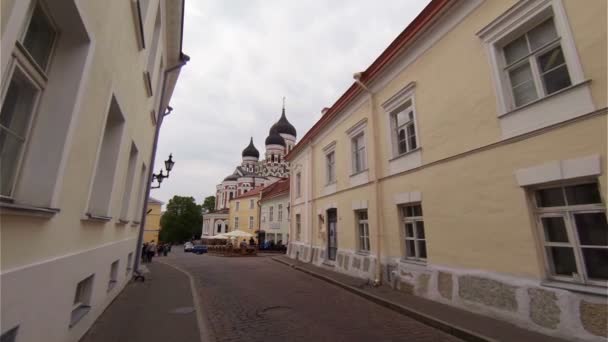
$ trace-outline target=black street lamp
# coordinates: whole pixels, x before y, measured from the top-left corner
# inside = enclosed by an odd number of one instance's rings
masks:
[[[169,178],[169,174],[173,167],[175,163],[172,159],[172,155],[171,153],[168,159],[164,161],[165,167],[167,171],[166,176],[163,172],[162,167],[160,170],[158,174],[152,174],[152,181],[156,180],[159,184],[156,186],[151,186],[151,189],[155,189],[160,188],[162,182],[164,178]]]

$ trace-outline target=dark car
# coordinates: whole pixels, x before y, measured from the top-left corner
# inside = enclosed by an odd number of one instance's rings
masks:
[[[197,254],[203,254],[208,252],[208,250],[206,246],[200,245],[196,245],[192,248],[191,252]]]

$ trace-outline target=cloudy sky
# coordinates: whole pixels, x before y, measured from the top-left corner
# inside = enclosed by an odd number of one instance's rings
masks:
[[[159,169],[169,153],[173,153],[176,164],[170,178],[164,181],[161,188],[152,190],[151,196],[166,202],[175,195],[193,196],[200,204],[205,196],[215,195],[215,186],[241,162],[241,152],[247,145],[251,136],[260,153],[264,154],[264,141],[272,124],[280,117],[282,97],[286,96],[286,111],[289,121],[296,127],[299,139],[320,117],[321,108],[331,106],[351,84],[353,73],[366,69],[371,63],[425,6],[430,0],[320,0],[298,1],[260,0],[215,0],[209,1],[187,0],[185,20],[183,49],[192,59],[183,69],[171,102],[174,112],[165,118],[161,132],[155,170]]]

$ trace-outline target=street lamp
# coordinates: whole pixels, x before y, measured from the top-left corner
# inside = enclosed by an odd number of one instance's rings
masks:
[[[151,186],[151,189],[155,189],[160,188],[162,182],[164,178],[168,178],[169,174],[173,167],[175,163],[172,159],[172,155],[171,153],[168,159],[164,161],[165,167],[167,171],[166,176],[163,172],[162,167],[160,170],[158,174],[152,174],[152,181],[156,180],[159,184],[156,186]]]

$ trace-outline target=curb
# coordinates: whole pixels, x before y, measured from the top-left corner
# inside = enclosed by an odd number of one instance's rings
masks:
[[[293,263],[280,259],[277,257],[270,258],[279,263],[335,285],[382,306],[409,317],[427,325],[442,331],[456,337],[467,341],[484,342],[497,342],[498,340],[479,334],[469,330],[417,311],[389,301],[375,295],[366,292],[344,283],[310,270],[301,267]]]
[[[196,286],[195,281],[191,274],[185,270],[177,266],[171,264],[164,261],[158,261],[158,262],[173,268],[179,271],[184,274],[189,278],[191,291],[193,298],[197,319],[197,323],[201,342],[210,342],[215,340],[210,333],[210,329],[206,323],[206,319],[203,317],[201,301],[199,294],[196,290]]]

